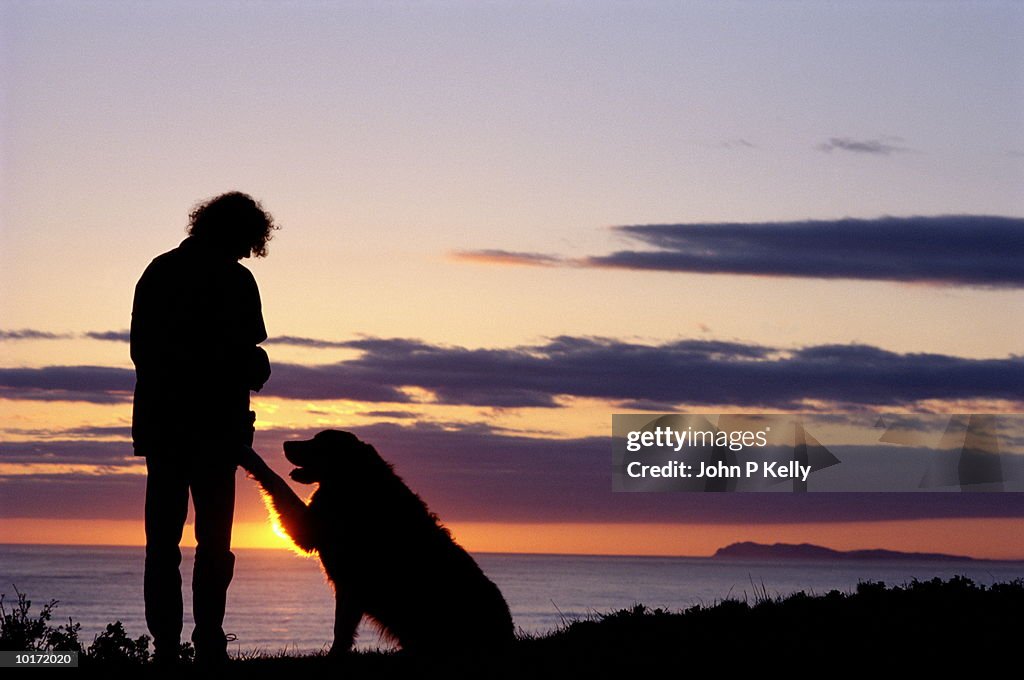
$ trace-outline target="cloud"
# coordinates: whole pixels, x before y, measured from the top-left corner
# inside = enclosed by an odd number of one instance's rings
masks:
[[[72,338],[73,335],[66,333],[55,333],[32,329],[21,329],[19,330],[0,330],[0,341],[5,340],[43,340],[66,339]]]
[[[109,331],[97,332],[95,331],[83,333],[83,337],[103,341],[128,342],[130,338],[130,332],[127,330],[121,330],[119,331]]]
[[[130,441],[98,441],[94,439],[77,439],[65,433],[65,438],[61,439],[41,441],[0,442],[0,462],[7,464],[58,464],[69,465],[114,466],[134,465],[144,461],[140,458],[133,458],[133,448]]]
[[[616,232],[639,243],[644,249],[623,250],[607,255],[562,261],[568,266],[652,271],[911,282],[998,288],[1024,288],[1024,218],[990,216],[952,215],[944,216],[754,223],[701,223],[615,226]],[[501,264],[529,264],[540,255],[504,253]],[[461,255],[459,259],[481,262],[498,261]]]
[[[128,424],[121,426],[85,426],[70,428],[51,429],[35,428],[5,428],[6,433],[16,435],[20,437],[26,436],[41,439],[62,439],[70,437],[77,439],[84,439],[101,438],[105,439],[114,438],[127,439],[131,437],[131,428]]]
[[[889,156],[894,153],[907,152],[909,148],[893,143],[903,140],[897,137],[888,137],[880,139],[865,139],[861,140],[845,137],[833,137],[816,147],[821,151],[828,152],[835,150],[847,151],[856,153]]]
[[[334,369],[353,373],[372,384],[422,388],[434,394],[440,403],[499,406],[556,406],[562,396],[694,405],[726,404],[751,407],[795,408],[808,401],[904,407],[920,400],[981,398],[1020,399],[1019,386],[1024,379],[1024,360],[1015,357],[984,360],[929,354],[900,354],[865,345],[822,345],[787,351],[756,345],[717,341],[685,340],[659,345],[641,345],[612,339],[560,337],[543,344],[505,349],[469,349],[431,345],[404,340],[368,339],[352,342],[365,354]]]
[[[945,517],[1024,517],[1024,494],[923,494],[919,493],[769,494],[616,494],[610,490],[608,466],[611,440],[606,436],[560,439],[534,437],[481,423],[415,423],[404,425],[379,423],[352,429],[396,466],[396,471],[448,521],[672,522],[723,523],[767,523],[859,521]],[[141,516],[144,487],[143,460],[133,457],[128,442],[66,441],[0,443],[0,480],[4,501],[0,506],[0,517],[41,517],[120,518]],[[290,467],[281,453],[282,440],[311,437],[319,428],[258,430],[255,448],[283,475]],[[240,516],[258,521],[266,516],[251,484],[239,483]],[[899,457],[903,460],[924,453],[906,449]],[[843,450],[840,457],[848,461],[851,452]]]
[[[931,217],[885,217],[871,220],[847,219],[829,221],[623,226],[618,231],[659,250],[655,252],[626,251],[590,259],[591,265],[643,269],[782,276],[928,282],[966,285],[1024,287],[1024,218],[964,215]]]
[[[106,404],[130,402],[133,396],[136,373],[131,369],[91,366],[51,366],[39,368],[0,368],[0,398],[42,401],[61,401]],[[264,387],[262,395],[299,399],[348,399],[357,401],[407,403],[412,400],[396,386],[379,382],[358,367],[342,363],[319,366],[306,366],[284,363],[273,363],[273,387]]]
[[[102,331],[90,331],[77,335],[69,333],[58,334],[46,331],[31,329],[23,329],[21,330],[0,330],[0,340],[36,340],[69,339],[77,337],[94,340],[126,343],[130,341],[130,330]],[[346,342],[294,336],[278,336],[267,339],[264,344],[271,345],[287,345],[311,348],[342,348],[348,346]]]
[[[67,333],[57,333],[35,329],[22,329],[20,330],[0,330],[0,341],[7,340],[48,340],[71,339],[78,337],[104,341],[129,342],[129,330],[111,331],[92,331],[79,334]]]
[[[287,335],[269,337],[263,344],[268,345],[281,345],[302,347],[316,349],[345,348],[349,346],[349,342]],[[96,339],[127,342],[130,340],[130,331],[119,331],[95,332],[86,333],[85,336]]]
[[[489,250],[467,251],[454,251],[450,256],[456,260],[487,264],[547,267],[560,266],[570,264],[569,260],[555,256],[536,253],[522,253],[491,249]]]
[[[549,439],[523,436],[475,423],[441,425],[421,422],[407,425],[381,423],[351,429],[364,440],[373,444],[411,487],[446,521],[698,523],[789,523],[961,517],[1024,517],[1024,494],[871,493],[797,494],[612,493],[610,481],[610,438]],[[0,444],[0,459],[10,462],[66,464],[80,466],[118,465],[123,468],[102,477],[88,471],[73,474],[0,477],[3,499],[1,517],[142,518],[144,478],[131,472],[130,445],[116,442],[68,442]],[[319,428],[257,431],[256,447],[269,464],[283,474],[290,468],[281,452],[282,440],[311,437]],[[252,485],[239,480],[239,519],[261,520],[266,515]],[[310,487],[297,487],[303,495]]]
[[[409,403],[413,400],[399,388],[403,386],[401,379],[382,381],[374,374],[353,362],[339,362],[339,363],[314,366],[272,363],[272,375],[261,394],[265,396],[305,400],[331,400],[340,399],[367,402]]]
[[[263,344],[268,345],[284,345],[295,346],[318,349],[335,348],[344,348],[349,346],[346,342],[294,336],[276,336],[266,340]]]
[[[416,413],[407,411],[385,410],[375,410],[358,413],[362,416],[377,418],[400,419],[414,419],[418,417]]]
[[[0,517],[20,518],[93,519],[130,519],[141,520],[143,516],[146,480],[144,474],[115,474],[95,475],[83,473],[77,474],[41,474],[0,477],[0,485],[3,501],[0,505]]]
[[[109,404],[131,401],[136,374],[130,369],[95,366],[49,366],[40,368],[0,368],[0,398],[48,401],[78,401],[102,404]]]
[[[276,362],[262,396],[302,400],[350,400],[366,402],[417,403],[411,393],[426,392],[439,404],[514,408],[528,407],[555,408],[567,397],[604,399],[622,404],[713,405],[776,409],[819,408],[822,402],[844,408],[857,406],[910,408],[925,400],[997,399],[1019,401],[1024,377],[1024,357],[977,359],[922,353],[901,354],[866,345],[824,345],[787,349],[723,341],[683,340],[657,345],[644,345],[614,339],[562,336],[541,344],[495,349],[470,349],[406,339],[361,338],[343,344],[362,353],[353,360],[310,366]],[[60,366],[32,369],[0,369],[0,397],[114,403],[130,400],[135,375],[130,369]]]

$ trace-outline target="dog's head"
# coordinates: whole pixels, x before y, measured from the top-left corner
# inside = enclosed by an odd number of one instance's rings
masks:
[[[336,430],[324,430],[308,440],[284,442],[284,449],[287,460],[298,467],[291,471],[290,477],[297,482],[309,484],[343,479],[349,477],[357,479],[387,466],[372,446],[360,440],[352,433]]]

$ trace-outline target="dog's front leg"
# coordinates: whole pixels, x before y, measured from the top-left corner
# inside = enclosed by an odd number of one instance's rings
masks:
[[[280,476],[276,474],[254,450],[249,447],[240,447],[238,463],[258,482],[265,493],[285,530],[298,547],[307,552],[312,552],[317,546],[316,527],[307,505]]]
[[[335,656],[350,651],[354,644],[357,627],[363,616],[363,610],[352,595],[345,588],[337,588],[336,593],[336,605],[334,629],[334,642],[329,654]]]

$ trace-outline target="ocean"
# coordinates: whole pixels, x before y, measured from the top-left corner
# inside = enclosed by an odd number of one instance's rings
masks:
[[[962,575],[984,585],[1024,577],[1024,563],[917,561],[791,561],[779,562],[686,558],[496,554],[474,554],[483,571],[502,589],[518,629],[530,633],[546,633],[566,622],[643,603],[648,606],[677,610],[730,598],[754,600],[763,587],[772,596],[802,591],[820,594],[833,589],[852,591],[860,581],[883,581],[890,585]],[[16,599],[14,587],[33,600],[33,611],[53,598],[59,601],[52,622],[65,623],[68,617],[82,624],[81,638],[86,644],[109,623],[119,619],[133,638],[148,633],[144,621],[142,586],[144,551],[137,547],[0,545],[0,587],[7,610]],[[236,549],[237,564],[229,595],[225,630],[238,636],[229,649],[233,654],[255,651],[300,653],[320,650],[330,645],[333,620],[333,597],[316,558],[305,558],[283,550]],[[182,571],[186,611],[184,639],[192,629],[189,588],[193,550],[184,548]],[[357,645],[363,649],[388,648],[373,628],[363,627]],[[451,645],[458,645],[459,630],[451,630]]]

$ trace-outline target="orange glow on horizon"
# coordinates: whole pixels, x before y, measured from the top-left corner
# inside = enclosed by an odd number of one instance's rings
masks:
[[[475,552],[671,556],[711,556],[718,548],[739,541],[798,543],[812,543],[839,550],[879,548],[912,552],[938,552],[990,559],[1024,560],[1024,520],[1013,518],[972,518],[793,524],[593,524],[571,523],[516,524],[469,522],[458,522],[447,525],[461,545]],[[142,521],[47,519],[15,519],[6,519],[0,527],[0,544],[143,545],[144,541]],[[277,534],[268,522],[236,522],[233,534],[233,547],[294,550],[291,541]],[[191,523],[186,528],[183,546],[195,546]]]

